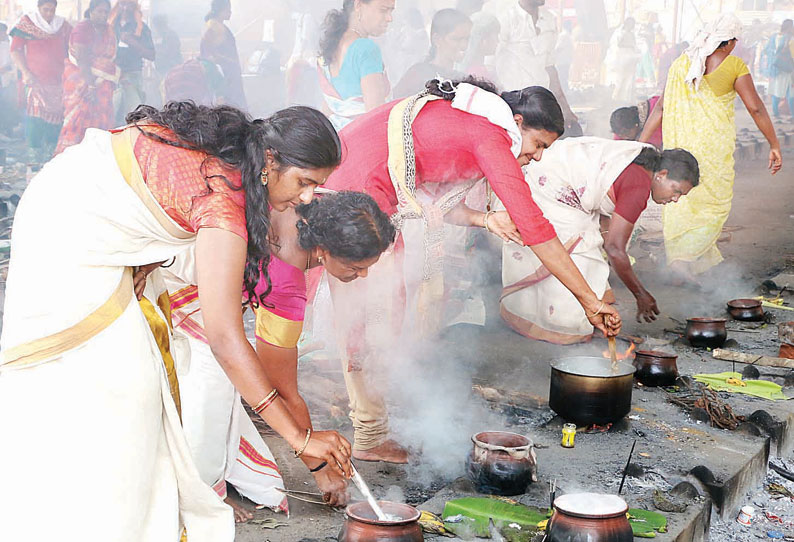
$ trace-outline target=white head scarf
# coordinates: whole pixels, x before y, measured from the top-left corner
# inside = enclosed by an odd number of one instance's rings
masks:
[[[56,34],[61,28],[66,19],[57,15],[56,15],[51,23],[46,21],[41,14],[38,8],[36,8],[27,13],[27,15],[34,25],[43,31],[48,34]]]
[[[742,30],[742,22],[732,13],[725,13],[720,15],[701,29],[685,52],[691,61],[690,67],[685,79],[687,83],[692,84],[697,91],[705,73],[706,58],[714,52],[721,42],[740,37]]]

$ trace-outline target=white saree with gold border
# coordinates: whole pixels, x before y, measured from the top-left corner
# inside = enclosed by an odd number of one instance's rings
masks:
[[[134,298],[130,268],[171,258],[195,242],[195,235],[182,229],[168,217],[145,186],[133,154],[129,131],[115,134],[89,129],[83,142],[66,150],[43,168],[31,182],[18,207],[12,237],[12,254],[7,284],[0,359],[0,479],[12,490],[0,492],[0,541],[178,541],[186,528],[189,541],[233,541],[234,533],[233,513],[199,477],[180,425],[172,358],[173,346],[167,304],[162,304],[162,285],[158,270],[150,275],[144,300],[140,305]],[[149,327],[155,319],[161,326]]]

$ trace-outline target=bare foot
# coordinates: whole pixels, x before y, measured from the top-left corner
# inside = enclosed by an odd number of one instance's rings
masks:
[[[385,463],[396,463],[402,465],[408,463],[408,451],[393,440],[390,439],[385,442],[368,450],[359,450],[353,449],[353,459],[357,459],[360,461],[382,461]]]
[[[225,503],[232,507],[236,523],[245,523],[254,517],[252,512],[245,507],[242,502],[237,499],[230,496],[223,500]]]
[[[407,464],[409,455],[408,450],[399,445],[398,443],[391,439],[375,447],[367,450],[353,450],[353,458],[358,460],[376,462],[380,461],[389,463],[402,464]]]

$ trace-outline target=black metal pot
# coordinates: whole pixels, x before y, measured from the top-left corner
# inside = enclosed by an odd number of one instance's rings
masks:
[[[726,318],[713,318],[699,317],[697,318],[688,318],[686,328],[686,336],[691,345],[696,347],[711,348],[718,348],[722,346],[727,339]]]
[[[669,386],[673,384],[678,376],[678,371],[676,361],[678,355],[658,351],[640,350],[635,353],[635,358],[633,364],[637,370],[634,377],[645,386]]]
[[[550,408],[564,419],[580,425],[602,425],[619,421],[630,412],[633,383],[634,367],[626,362],[618,362],[617,370],[613,372],[610,359],[581,356],[558,359],[552,362],[549,402]]]

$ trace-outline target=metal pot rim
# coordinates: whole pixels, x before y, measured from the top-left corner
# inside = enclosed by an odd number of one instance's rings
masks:
[[[404,517],[400,513],[401,519],[393,521],[383,521],[376,519],[366,518],[356,514],[356,508],[366,508],[371,510],[369,504],[365,501],[350,504],[346,507],[345,512],[346,517],[354,521],[373,525],[386,526],[404,525],[418,521],[421,514],[415,507],[404,503],[399,503],[390,501],[378,500],[378,503],[386,514],[390,514],[396,507],[412,514],[408,517]]]
[[[534,445],[533,440],[526,436],[518,433],[506,431],[483,431],[472,435],[471,440],[475,445],[491,451],[504,451],[508,452],[513,451],[525,451],[531,449]],[[527,443],[519,446],[505,446],[493,444],[479,440],[481,435],[490,434],[500,434],[508,436],[514,436],[527,441]]]
[[[609,372],[610,359],[593,356],[573,356],[571,357],[559,358],[551,361],[550,365],[552,369],[562,373],[580,377],[609,379],[623,377],[632,375],[636,372],[636,368],[632,364],[625,361],[618,361],[618,366],[619,372],[615,374],[592,374],[570,367],[563,368],[566,364],[585,363],[599,364],[605,366]]]
[[[616,495],[601,494],[593,493],[581,493],[577,494],[567,494],[556,498],[553,504],[553,508],[557,511],[566,515],[583,518],[604,519],[625,515],[628,510],[628,505],[623,499]],[[600,514],[577,511],[565,508],[567,500],[580,496],[590,496],[595,499],[602,499],[606,500],[621,501],[614,504],[619,507],[614,511]]]

